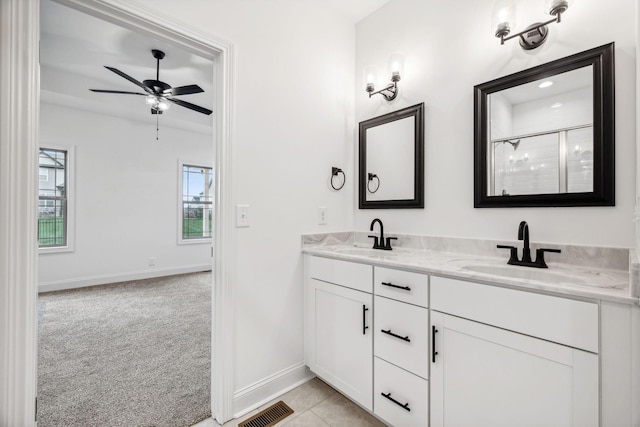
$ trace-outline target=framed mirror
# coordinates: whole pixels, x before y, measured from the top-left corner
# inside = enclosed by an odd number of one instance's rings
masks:
[[[614,164],[615,149],[614,108],[614,43],[606,45],[475,86],[474,91],[474,207],[609,206],[615,205]]]
[[[413,106],[364,121],[359,123],[359,209],[424,208],[424,103]]]

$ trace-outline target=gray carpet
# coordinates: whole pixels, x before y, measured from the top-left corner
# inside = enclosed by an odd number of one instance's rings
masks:
[[[207,272],[136,281],[81,289],[40,294],[38,302],[39,333],[38,360],[38,425],[42,427],[65,426],[189,426],[210,416],[211,282],[211,273]]]

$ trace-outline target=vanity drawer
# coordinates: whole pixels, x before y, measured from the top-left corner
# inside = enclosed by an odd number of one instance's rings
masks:
[[[494,286],[447,278],[432,276],[430,284],[431,298],[431,309],[491,325],[595,353],[599,352],[599,305],[594,303]]]
[[[396,301],[375,295],[374,302],[374,325],[375,329],[374,342],[374,355],[383,359],[424,378],[428,378],[429,335],[428,330],[428,309]]]
[[[379,295],[424,307],[428,307],[428,290],[429,276],[423,274],[375,266],[374,269],[374,288],[376,295]]]
[[[326,258],[320,257],[310,256],[308,261],[309,277],[315,279],[347,287],[369,293],[372,293],[373,285],[373,268],[369,265]]]
[[[428,425],[429,388],[428,381],[410,373],[379,358],[374,357],[374,413],[392,426],[400,427],[404,426],[419,427]]]

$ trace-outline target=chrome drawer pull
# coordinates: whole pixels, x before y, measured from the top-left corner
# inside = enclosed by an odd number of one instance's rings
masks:
[[[408,411],[412,411],[411,410],[409,407],[409,403],[407,403],[403,404],[391,397],[391,392],[387,393],[389,394],[381,393],[381,395],[399,406]]]
[[[403,286],[395,285],[391,283],[387,282],[381,282],[382,285],[395,288],[404,290],[409,291],[411,291],[411,288],[407,286]]]
[[[385,330],[381,329],[381,332],[399,339],[409,342],[411,341],[409,337],[408,336],[404,337],[403,337],[392,332],[390,331],[392,330]]]

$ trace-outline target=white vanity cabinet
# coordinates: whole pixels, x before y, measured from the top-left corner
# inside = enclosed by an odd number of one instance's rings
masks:
[[[400,427],[479,427],[522,426],[623,427],[640,426],[639,396],[640,308],[636,305],[601,300],[559,296],[408,271],[357,262],[345,261],[307,254],[305,258],[305,363],[322,379],[391,426]]]
[[[368,410],[373,410],[372,401],[373,341],[372,316],[373,300],[372,291],[373,285],[372,266],[318,257],[306,257],[305,316],[305,360],[310,369],[332,386]]]
[[[433,346],[431,357],[431,427],[530,426],[552,426],[595,427],[599,425],[598,304],[531,293],[438,277],[431,277],[431,321]]]

